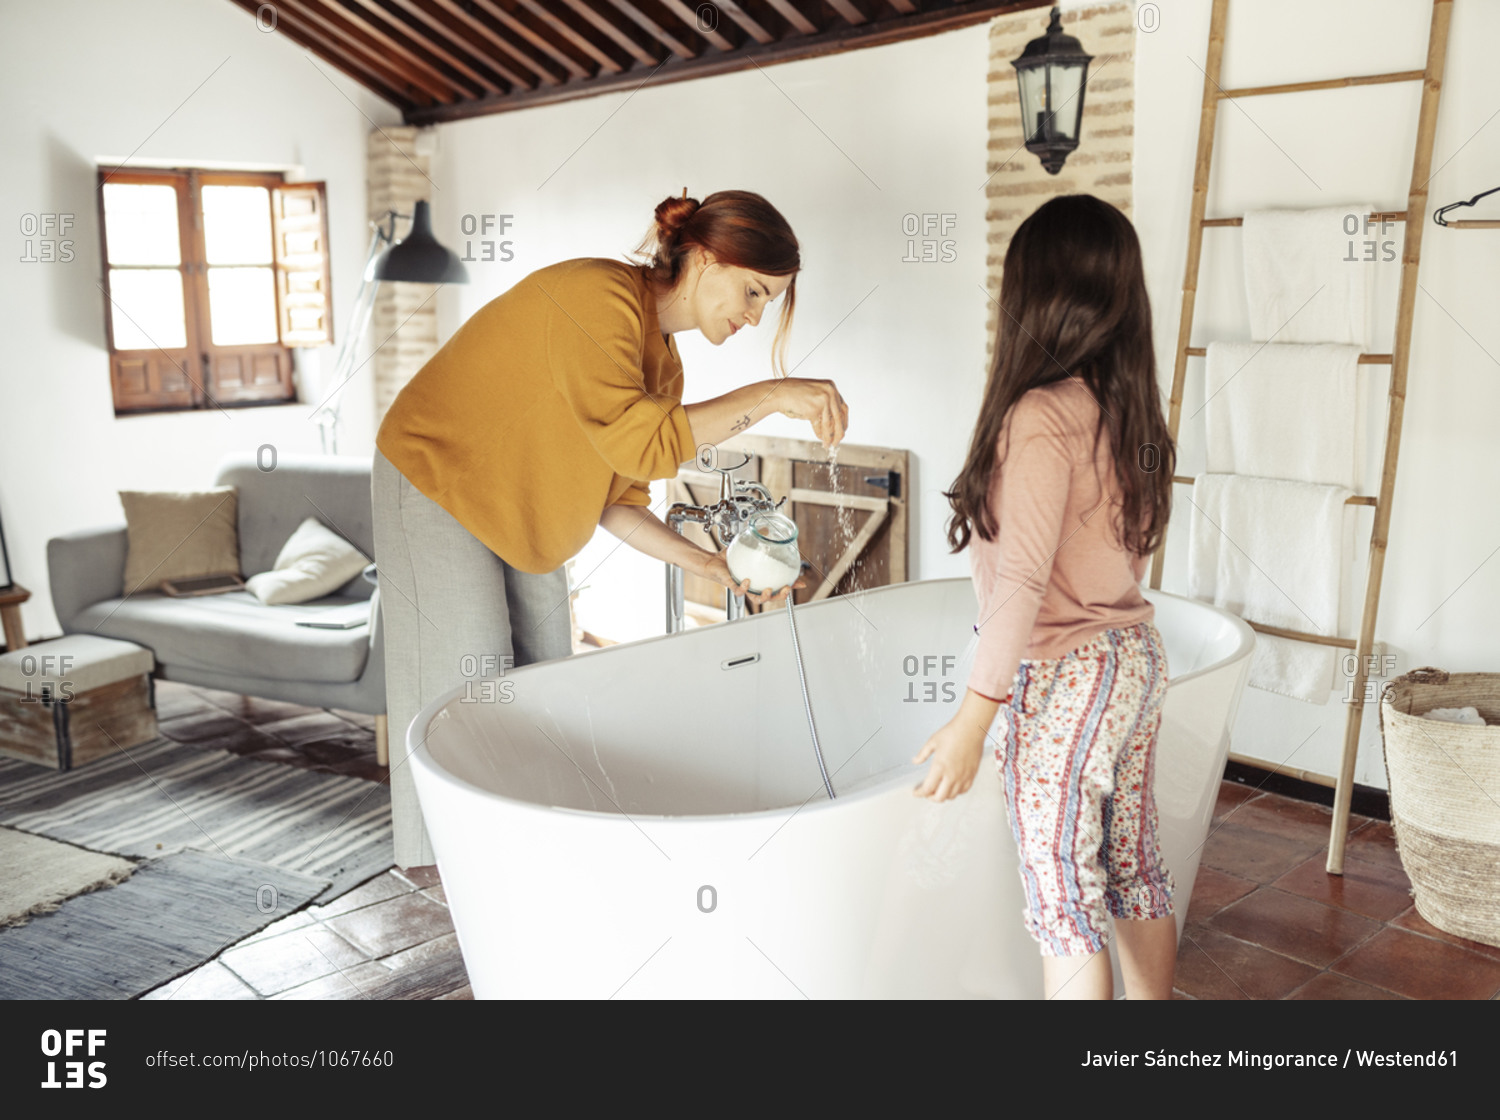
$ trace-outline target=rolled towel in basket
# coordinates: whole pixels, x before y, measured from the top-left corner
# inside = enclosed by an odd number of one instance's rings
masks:
[[[1487,726],[1485,720],[1474,705],[1463,707],[1442,707],[1434,708],[1420,714],[1422,718],[1472,726]]]
[[[1363,458],[1358,383],[1359,348],[1347,345],[1211,342],[1206,349],[1204,415],[1206,431],[1207,471],[1317,483],[1355,488]]]
[[[1189,549],[1189,596],[1211,602],[1260,624],[1330,636],[1337,635],[1345,544],[1344,503],[1350,492],[1346,488],[1227,474],[1200,473],[1193,486]],[[1338,648],[1257,633],[1249,680],[1250,685],[1322,706],[1329,700]]]
[[[1364,242],[1378,235],[1365,231],[1371,206],[1354,202],[1343,206],[1305,210],[1258,211],[1246,213],[1243,222],[1243,260],[1252,339],[1260,341],[1343,343],[1365,348],[1367,337],[1367,270]]]

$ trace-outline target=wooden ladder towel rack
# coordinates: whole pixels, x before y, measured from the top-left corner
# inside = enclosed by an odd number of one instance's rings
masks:
[[[1219,84],[1229,0],[1213,0],[1192,198],[1188,248],[1168,422],[1173,441],[1178,436],[1187,358],[1206,354],[1205,348],[1190,346],[1204,227],[1242,226],[1243,218],[1204,218],[1217,114],[1221,102],[1251,96],[1321,90],[1404,81],[1422,82],[1419,120],[1406,210],[1371,214],[1371,221],[1404,221],[1404,236],[1394,348],[1392,354],[1365,354],[1358,359],[1361,365],[1389,364],[1391,369],[1383,466],[1378,495],[1351,497],[1350,503],[1375,507],[1363,609],[1358,640],[1252,624],[1258,632],[1353,649],[1357,657],[1352,699],[1347,710],[1340,770],[1334,782],[1335,800],[1327,863],[1328,873],[1342,874],[1355,766],[1383,571],[1402,425],[1422,234],[1426,223],[1427,188],[1446,52],[1452,0],[1433,0],[1426,64],[1424,70],[1225,90]],[[1153,556],[1150,586],[1160,589],[1165,544]],[[1193,479],[1177,476],[1173,482],[1192,483]]]

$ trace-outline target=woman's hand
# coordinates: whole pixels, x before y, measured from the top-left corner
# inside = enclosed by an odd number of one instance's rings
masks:
[[[800,575],[792,585],[773,592],[753,592],[749,590],[749,580],[735,581],[727,565],[727,549],[709,555],[700,574],[742,595],[750,601],[762,605],[767,603],[779,601],[789,596],[794,589],[800,589],[806,586]]]
[[[848,422],[848,407],[832,381],[795,378],[787,378],[778,382],[770,397],[776,411],[790,418],[806,420],[812,425],[815,434],[826,449],[837,446],[844,437]]]
[[[974,782],[983,753],[988,729],[1000,703],[967,690],[959,710],[951,720],[931,736],[912,761],[918,765],[932,758],[932,764],[922,782],[914,788],[914,795],[938,802],[947,801],[968,791]]]

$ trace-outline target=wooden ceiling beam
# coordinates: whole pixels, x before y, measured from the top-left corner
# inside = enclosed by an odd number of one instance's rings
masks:
[[[435,35],[445,37],[461,49],[475,55],[512,85],[523,91],[529,91],[536,88],[536,81],[523,76],[506,66],[494,55],[480,50],[465,24],[441,13],[431,10],[416,0],[389,0],[413,20],[418,21],[427,29],[421,32],[429,40]],[[554,76],[548,84],[558,84]],[[413,30],[418,31],[416,24],[412,23]]]
[[[564,51],[560,50],[535,30],[491,0],[467,0],[472,4],[515,34],[521,36],[537,50],[541,51],[567,70],[571,78],[589,77],[589,71]]]
[[[430,107],[441,103],[428,92],[356,52],[341,50],[314,26],[290,12],[277,10],[276,31],[284,33],[295,42],[360,84],[402,108],[403,113],[413,109]],[[232,0],[237,6],[259,20],[260,5],[255,0]]]
[[[861,27],[838,22],[816,36],[798,36],[765,47],[749,41],[743,49],[728,54],[713,52],[693,58],[671,57],[649,76],[649,85],[659,85],[831,54],[917,38],[986,22],[994,17],[1048,6],[1053,0],[970,0],[906,16],[874,20]],[[405,113],[409,124],[430,124],[638,88],[643,82],[637,68],[620,75],[606,75],[562,86],[497,97],[486,97],[467,104],[416,109]],[[632,7],[629,0],[610,0],[617,8]]]
[[[695,53],[663,27],[628,0],[608,0],[613,6],[664,45],[675,55],[684,60],[690,60],[697,57]]]
[[[727,52],[735,49],[737,45],[714,27],[704,28],[697,10],[680,0],[658,0],[662,5],[676,16],[686,28],[694,32],[720,51]]]
[[[888,0],[892,8],[901,14],[905,15],[914,14],[917,10],[911,0]]]
[[[448,50],[443,43],[418,31],[402,21],[399,17],[383,8],[374,0],[344,0],[342,6],[352,19],[362,20],[369,26],[383,26],[388,34],[408,44],[410,50],[432,58],[456,71],[488,93],[500,94],[506,92],[489,76],[467,62],[458,53]],[[364,11],[357,11],[354,5],[359,5]]]
[[[289,11],[315,25],[336,39],[384,60],[390,69],[429,92],[438,100],[447,103],[463,98],[472,98],[476,92],[463,90],[453,79],[432,67],[388,36],[362,26],[341,9],[315,0],[277,0],[278,12]]]
[[[547,24],[557,34],[571,43],[579,50],[595,60],[601,69],[609,73],[620,73],[626,68],[611,55],[595,44],[583,34],[581,29],[576,28],[535,0],[520,0],[521,4],[538,19]]]
[[[852,0],[827,0],[830,6],[848,23],[853,26],[859,26],[868,22],[868,18]]]
[[[724,10],[734,22],[752,38],[764,45],[775,41],[777,37],[769,31],[735,0],[714,0],[714,6]]]
[[[655,66],[661,58],[649,50],[633,35],[598,11],[585,0],[562,0],[581,17],[615,42],[640,64],[646,66]]]
[[[767,0],[771,7],[775,9],[790,26],[800,33],[808,35],[817,34],[820,30],[805,13],[789,0]]]

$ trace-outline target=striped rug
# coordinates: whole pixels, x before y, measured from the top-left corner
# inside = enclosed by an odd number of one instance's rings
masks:
[[[150,859],[191,847],[226,858],[255,860],[333,884],[318,901],[329,901],[394,864],[388,785],[242,758],[225,751],[206,750],[162,739],[143,746],[120,751],[63,774],[20,761],[0,760],[0,823],[97,851]]]
[[[277,868],[190,849],[143,863],[132,877],[118,886],[70,899],[55,912],[36,917],[25,926],[0,931],[0,1000],[35,999],[127,999],[150,990],[212,958],[222,950],[309,902],[324,886],[324,881]]]

